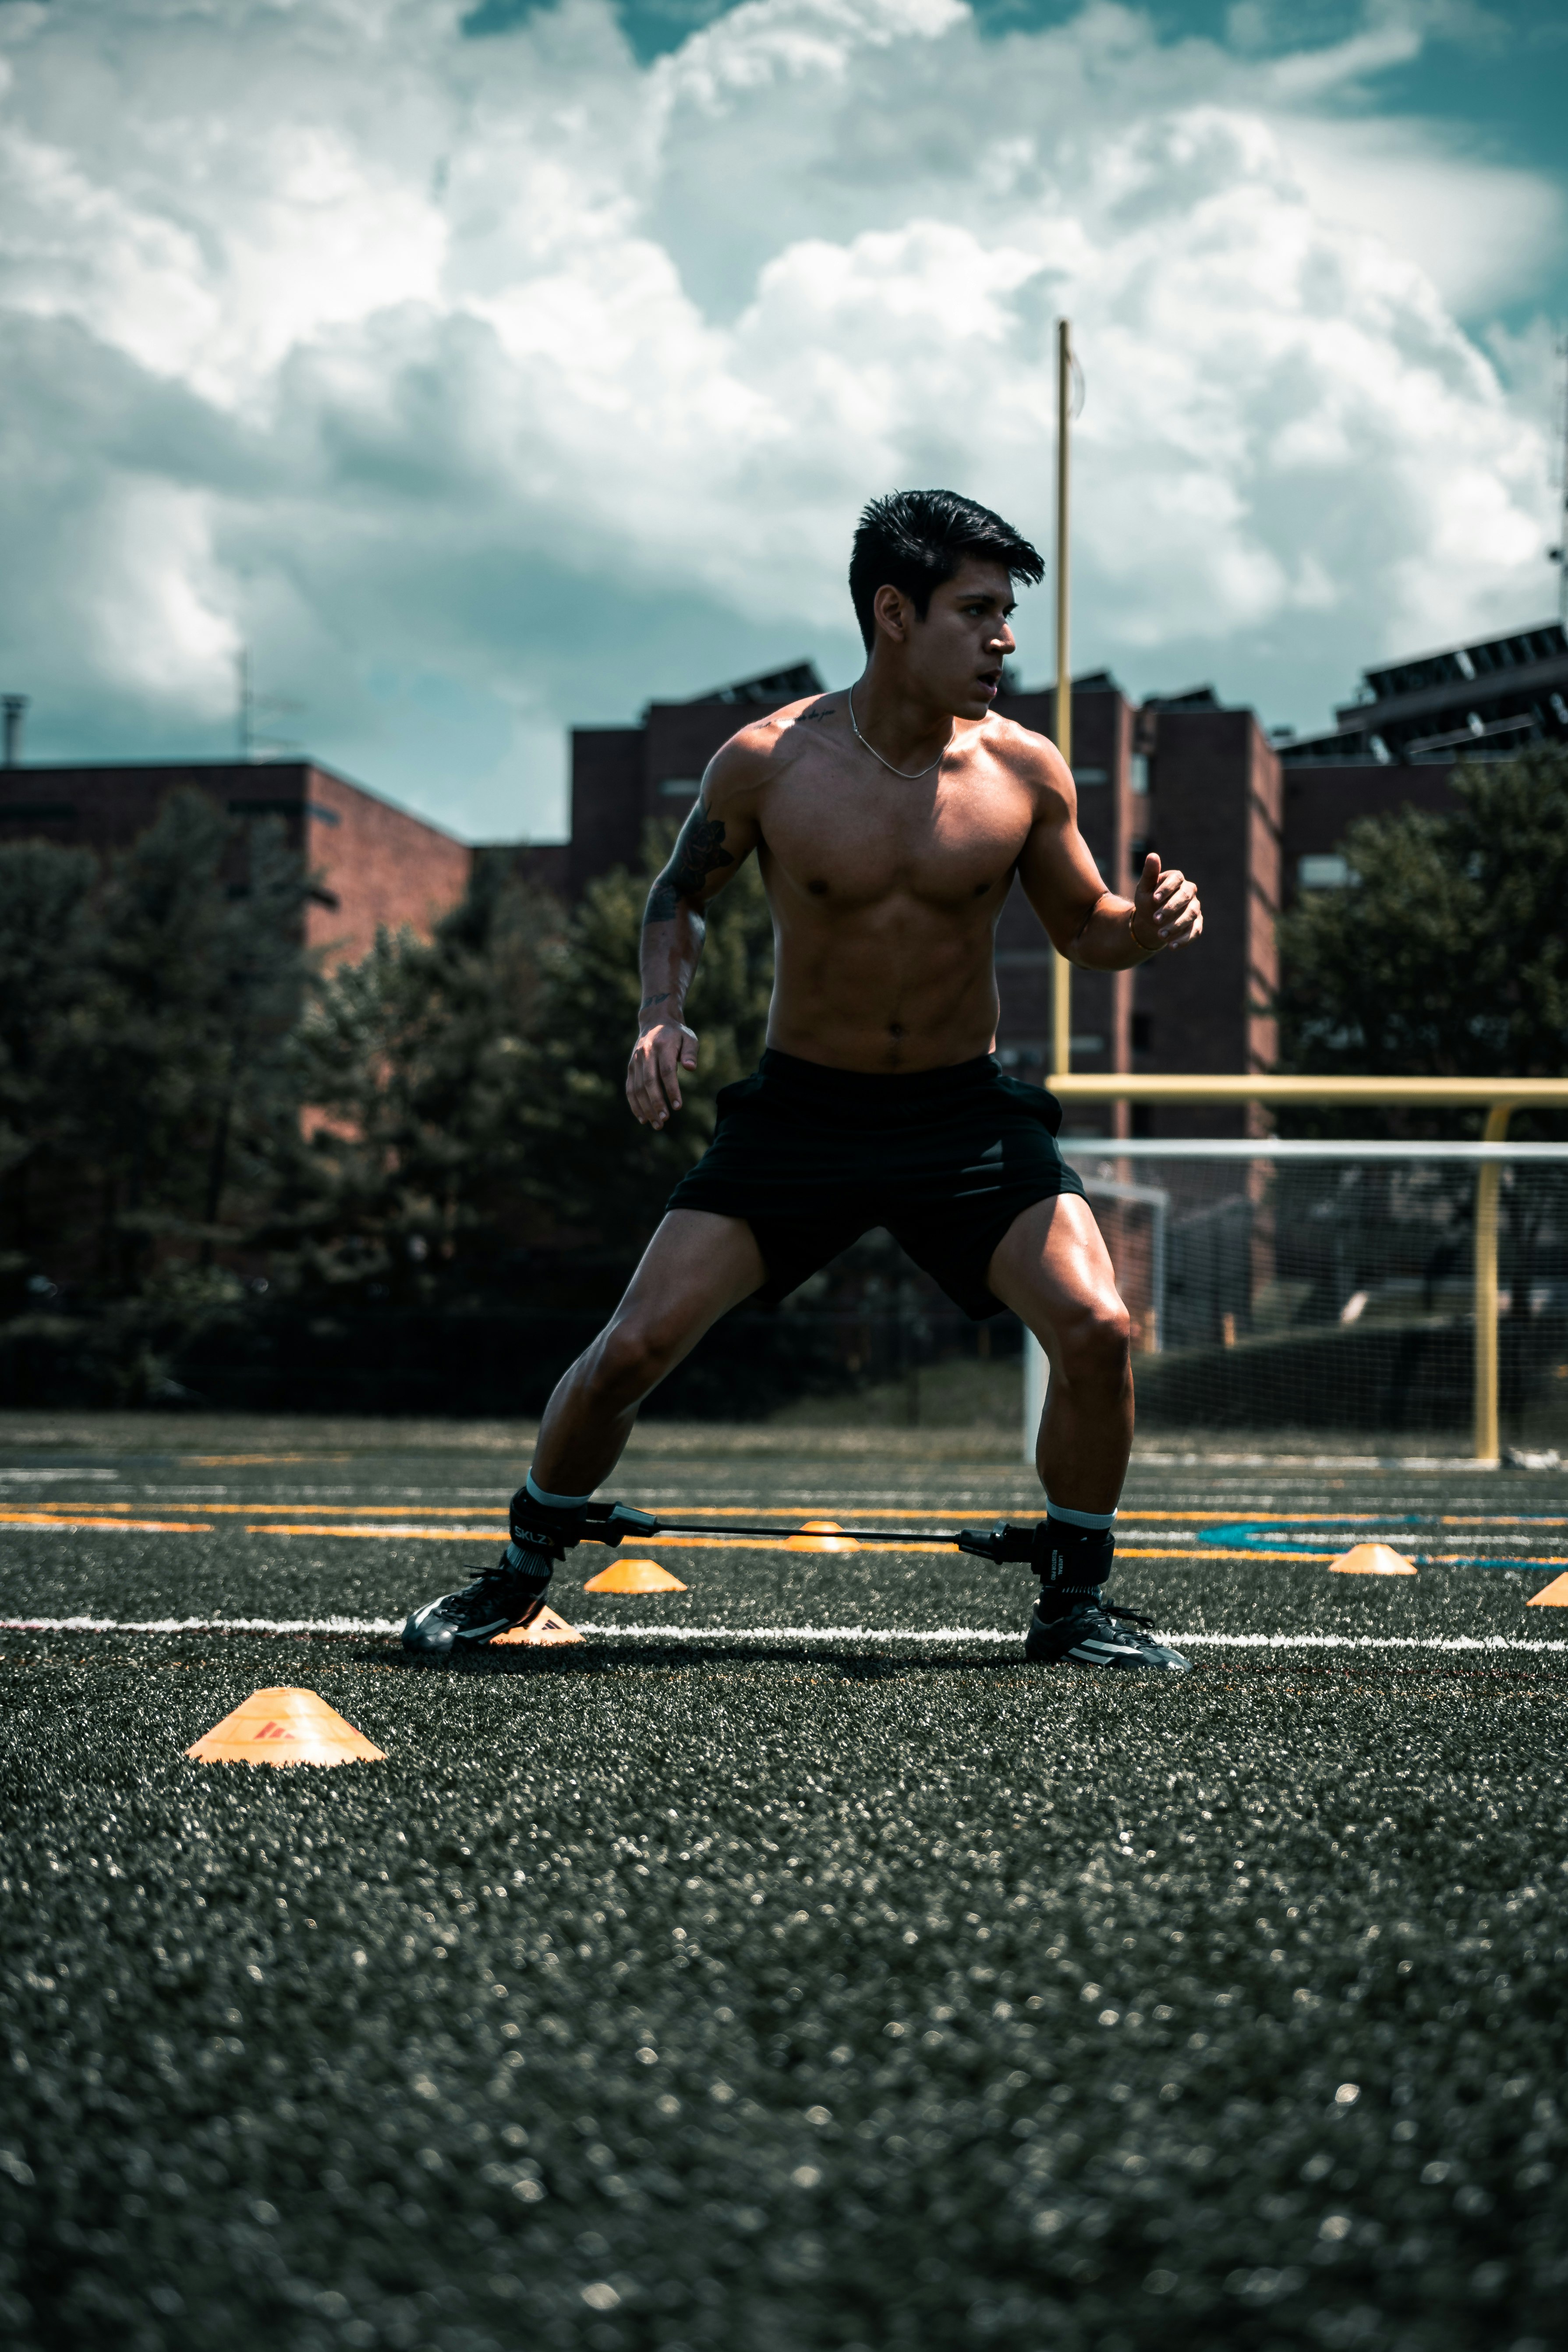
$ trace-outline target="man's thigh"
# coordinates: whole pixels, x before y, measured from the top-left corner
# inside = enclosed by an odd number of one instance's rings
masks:
[[[612,1320],[612,1326],[634,1319],[661,1349],[673,1349],[678,1360],[690,1349],[715,1321],[762,1286],[767,1271],[751,1226],[742,1220],[695,1209],[668,1211],[655,1232]]]
[[[1054,1358],[1058,1339],[1069,1337],[1076,1327],[1124,1312],[1105,1242],[1088,1200],[1074,1192],[1040,1200],[1020,1213],[994,1251],[988,1268],[989,1286],[1016,1313]]]

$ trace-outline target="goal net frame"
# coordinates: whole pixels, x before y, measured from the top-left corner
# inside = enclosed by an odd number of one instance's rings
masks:
[[[1474,1170],[1472,1460],[1478,1466],[1500,1464],[1499,1189],[1504,1166],[1568,1162],[1568,1144],[1510,1144],[1507,1130],[1513,1110],[1525,1107],[1568,1110],[1568,1080],[1269,1077],[1262,1075],[1173,1074],[1166,1076],[1061,1074],[1046,1082],[1068,1109],[1090,1104],[1176,1103],[1190,1107],[1267,1107],[1286,1104],[1458,1108],[1485,1115],[1482,1138],[1466,1142],[1404,1143],[1371,1139],[1321,1141],[1258,1135],[1208,1139],[1063,1135],[1067,1160],[1121,1163],[1116,1175],[1084,1174],[1089,1198],[1147,1208],[1152,1223],[1150,1280],[1153,1344],[1163,1342],[1165,1251],[1164,1192],[1139,1180],[1139,1161],[1226,1160],[1277,1167],[1300,1161],[1452,1163]],[[1047,1363],[1037,1341],[1026,1332],[1024,1363],[1024,1451],[1031,1462],[1047,1383]]]

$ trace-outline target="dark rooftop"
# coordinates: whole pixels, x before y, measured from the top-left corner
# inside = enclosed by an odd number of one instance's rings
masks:
[[[1143,705],[1145,709],[1171,711],[1202,711],[1221,709],[1223,706],[1212,683],[1171,694],[1145,696]]]
[[[806,660],[773,671],[761,674],[689,698],[692,703],[772,707],[826,691],[813,662]]]
[[[1380,700],[1450,684],[1463,686],[1514,669],[1563,657],[1568,651],[1563,625],[1553,621],[1538,627],[1434,653],[1363,672],[1373,699]]]

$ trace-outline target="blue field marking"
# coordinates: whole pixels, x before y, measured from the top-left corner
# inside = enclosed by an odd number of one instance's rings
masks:
[[[1298,1551],[1314,1549],[1319,1538],[1325,1538],[1333,1542],[1364,1540],[1386,1530],[1433,1527],[1432,1519],[1415,1513],[1374,1518],[1361,1517],[1341,1519],[1329,1517],[1309,1522],[1279,1523],[1256,1519],[1224,1527],[1195,1531],[1199,1544],[1220,1549]]]
[[[1429,1541],[1440,1542],[1447,1530],[1438,1515],[1407,1513],[1373,1517],[1363,1516],[1342,1519],[1328,1517],[1302,1525],[1258,1519],[1195,1531],[1198,1545],[1222,1549],[1254,1551],[1263,1556],[1282,1552],[1331,1559],[1345,1541],[1364,1541],[1391,1531],[1425,1530]],[[1446,1552],[1439,1559],[1426,1549],[1411,1555],[1420,1563],[1533,1573],[1562,1563],[1553,1557],[1504,1558],[1488,1555],[1463,1556]]]

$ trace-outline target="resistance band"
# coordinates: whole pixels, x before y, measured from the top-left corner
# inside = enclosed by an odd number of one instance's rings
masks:
[[[857,1541],[905,1545],[934,1542],[999,1563],[1038,1563],[1049,1547],[1046,1522],[1021,1524],[999,1520],[989,1529],[891,1530],[836,1526],[832,1533]],[[824,1530],[805,1525],[794,1528],[729,1522],[722,1525],[666,1518],[618,1503],[587,1505],[580,1532],[582,1538],[616,1546],[628,1537],[653,1538],[661,1534],[728,1535],[771,1538],[782,1545],[792,1536],[814,1536]]]

